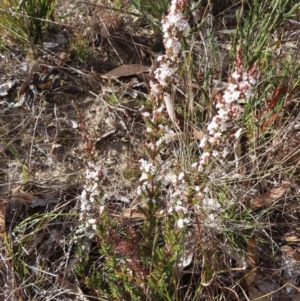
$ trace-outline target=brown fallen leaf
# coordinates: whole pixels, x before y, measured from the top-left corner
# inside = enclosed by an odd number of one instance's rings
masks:
[[[243,281],[243,285],[246,289],[250,288],[255,281],[256,280],[257,272],[257,268],[252,268],[254,269],[248,270],[246,271],[244,277]]]
[[[299,235],[285,234],[285,235],[281,237],[281,239],[286,241],[287,242],[300,243],[300,239]]]
[[[51,88],[52,84],[52,80],[48,80],[47,82],[41,82],[36,84],[37,87],[42,90],[49,90]]]
[[[130,76],[139,74],[144,73],[150,72],[151,67],[144,66],[139,64],[131,64],[127,65],[123,65],[114,69],[107,73],[101,76],[103,78],[112,79],[116,79],[122,77]]]
[[[200,140],[204,137],[204,133],[196,128],[192,125],[191,126],[192,133],[194,138]]]
[[[290,182],[288,181],[283,181],[278,187],[274,188],[267,192],[262,194],[262,195],[257,196],[250,200],[250,207],[252,207],[254,209],[259,208],[265,206],[269,206],[284,195],[284,194],[289,187],[290,186]]]
[[[250,269],[246,269],[246,270],[244,273],[244,275],[243,284],[246,289],[250,288],[255,281],[257,275],[256,262],[256,258],[254,252],[256,248],[256,239],[254,234],[252,237],[250,237],[247,243],[247,259],[249,266],[250,264]]]
[[[0,200],[0,237],[3,237],[5,232],[5,224],[6,208],[6,201],[2,200]]]
[[[27,74],[25,82],[23,82],[18,92],[18,99],[25,93],[30,83],[34,73],[40,70],[40,63],[34,60],[29,64],[28,65],[27,70]]]
[[[22,204],[28,205],[31,204],[34,199],[34,194],[29,192],[16,192],[10,195],[10,198],[12,201],[16,201]]]
[[[248,261],[252,267],[256,265],[255,248],[256,250],[256,238],[254,234],[252,237],[250,237],[247,243],[247,257]]]
[[[298,252],[299,251],[294,249],[290,246],[286,245],[284,246],[283,246],[279,249],[283,252],[288,256],[296,260],[296,261],[300,261],[300,253]]]

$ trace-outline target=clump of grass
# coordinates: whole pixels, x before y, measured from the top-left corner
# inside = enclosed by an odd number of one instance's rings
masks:
[[[41,43],[45,37],[48,26],[48,20],[52,18],[53,20],[53,12],[55,4],[55,0],[29,0],[23,1],[14,0],[10,1],[5,1],[0,4],[0,32],[5,42],[10,40],[10,43],[19,43],[32,44]]]
[[[130,2],[140,13],[149,23],[154,29],[157,32],[161,32],[161,28],[160,23],[164,15],[166,15],[171,1],[169,0],[157,1],[139,0],[130,0]]]
[[[70,42],[71,46],[73,49],[74,54],[76,58],[76,59],[80,61],[80,63],[84,64],[89,56],[90,52],[89,43],[88,38],[84,36],[80,33],[77,33],[73,35]]]

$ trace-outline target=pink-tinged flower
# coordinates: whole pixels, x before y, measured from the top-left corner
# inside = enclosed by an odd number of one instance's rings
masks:
[[[200,162],[203,162],[203,164],[207,164],[211,155],[210,152],[205,152],[201,155],[200,160]]]
[[[182,54],[181,53],[181,39],[189,34],[190,28],[188,21],[182,13],[181,11],[183,8],[185,2],[183,1],[177,2],[177,0],[172,0],[169,11],[168,15],[163,18],[162,23],[162,28],[164,40],[164,44],[166,49],[166,54],[159,56],[157,60],[160,64],[160,66],[155,72],[155,77],[162,86],[167,86],[174,81],[174,75],[178,69],[178,65],[181,61]]]
[[[231,76],[235,81],[238,81],[241,77],[240,73],[239,73],[236,71],[235,70]]]
[[[233,102],[238,100],[240,96],[240,91],[237,90],[230,92],[226,90],[224,93],[223,98],[226,103],[229,104]]]
[[[226,91],[231,92],[233,92],[237,90],[238,89],[238,85],[233,83],[228,83],[226,89]]]
[[[239,83],[239,89],[241,90],[245,90],[249,88],[250,87],[250,83],[247,81],[242,81],[240,82]]]
[[[207,147],[207,138],[205,137],[203,137],[200,141],[199,147],[203,149],[206,147]]]
[[[207,127],[207,129],[210,135],[214,135],[214,133],[218,131],[220,126],[218,121],[220,121],[216,118],[215,117]]]
[[[242,81],[248,81],[248,73],[246,72],[244,72],[242,76]]]

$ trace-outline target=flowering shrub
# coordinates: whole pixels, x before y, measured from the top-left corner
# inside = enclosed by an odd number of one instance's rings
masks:
[[[185,5],[185,1],[172,0],[169,12],[169,14],[162,20],[163,40],[166,51],[166,54],[158,57],[158,62],[160,63],[160,67],[155,71],[155,76],[161,86],[164,87],[170,86],[176,79],[175,74],[177,72],[179,65],[182,61],[183,57],[183,54],[181,50],[181,44],[183,39],[187,37],[190,31],[190,27],[188,22],[186,18],[182,12]]]
[[[163,40],[166,51],[166,54],[158,56],[159,67],[155,71],[155,77],[158,83],[150,82],[151,88],[151,93],[150,97],[153,103],[153,116],[151,119],[149,113],[144,113],[144,118],[147,124],[147,135],[150,140],[145,146],[149,155],[149,161],[141,160],[141,170],[143,173],[143,184],[139,187],[139,191],[145,195],[145,199],[149,200],[149,195],[154,195],[153,192],[157,187],[161,187],[159,182],[163,177],[158,176],[165,173],[161,167],[160,152],[164,144],[163,136],[175,133],[167,126],[168,122],[164,112],[166,107],[169,117],[174,123],[176,120],[171,93],[173,92],[172,84],[176,83],[176,78],[175,74],[180,67],[183,60],[182,43],[183,39],[187,37],[190,31],[189,23],[183,13],[187,1],[172,0],[168,15],[163,18],[162,22]],[[163,206],[170,213],[175,211],[180,216],[177,225],[181,228],[188,219],[184,216],[187,210],[182,204],[181,193],[187,190],[186,184],[183,178],[183,172],[178,177],[174,178],[171,184],[171,195],[169,203],[164,202]],[[159,199],[151,200],[157,202]]]
[[[216,193],[216,189],[214,182],[218,175],[228,173],[228,170],[221,169],[224,166],[225,160],[234,148],[234,144],[240,137],[243,129],[239,125],[239,121],[244,111],[243,106],[253,94],[252,89],[256,82],[254,77],[255,67],[246,72],[242,63],[242,54],[241,47],[238,47],[235,65],[235,70],[229,78],[225,90],[217,94],[215,98],[216,103],[217,113],[207,125],[207,135],[202,138],[199,144],[202,153],[198,162],[192,164],[202,178],[201,185],[195,186],[194,190],[194,194],[197,200],[195,207],[196,211],[205,212],[206,218],[203,222],[204,225],[212,227],[216,230],[221,222],[220,216],[224,211],[218,198]],[[232,201],[227,199],[226,206],[230,205]]]
[[[104,208],[104,204],[100,201],[104,193],[103,182],[107,176],[107,170],[97,164],[95,153],[95,147],[96,141],[89,134],[86,128],[85,122],[82,115],[78,112],[79,127],[82,132],[82,136],[84,143],[84,151],[86,159],[86,171],[85,178],[86,182],[83,188],[80,198],[80,224],[77,230],[77,234],[83,234],[89,237],[93,237],[97,229],[97,225],[96,212],[100,211],[100,215]]]
[[[151,88],[151,95],[155,97],[160,97],[164,99],[167,111],[172,122],[176,123],[176,118],[173,106],[173,102],[171,94],[173,91],[172,84],[175,84],[177,80],[175,74],[180,67],[184,56],[181,50],[181,45],[183,41],[188,35],[190,31],[190,27],[188,22],[183,13],[186,1],[182,1],[172,0],[168,15],[162,20],[163,40],[166,51],[166,54],[158,56],[158,61],[160,66],[155,71],[155,77],[158,83],[150,82]]]
[[[239,47],[235,64],[235,69],[233,73],[229,78],[227,86],[224,92],[216,95],[216,101],[217,115],[213,117],[211,122],[207,126],[208,135],[201,140],[199,145],[203,152],[200,158],[198,169],[201,173],[203,171],[205,166],[210,162],[211,157],[217,158],[221,164],[231,150],[233,140],[240,137],[242,130],[238,125],[237,122],[243,113],[243,109],[242,104],[246,103],[249,98],[253,95],[252,88],[255,85],[256,81],[253,75],[256,69],[252,68],[250,71],[246,72],[242,64],[242,55],[241,48]]]

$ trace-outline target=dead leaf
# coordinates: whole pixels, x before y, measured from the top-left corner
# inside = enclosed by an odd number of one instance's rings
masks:
[[[254,235],[248,240],[247,245],[247,258],[249,263],[253,266],[257,265],[256,264],[256,259],[254,253],[256,246],[256,239]]]
[[[49,204],[58,202],[58,197],[49,193],[47,193],[36,195],[32,193],[28,192],[15,192],[10,195],[10,199],[14,202],[20,203],[30,207],[33,208],[40,206],[46,206]]]
[[[46,193],[40,196],[35,195],[30,205],[31,208],[34,208],[40,206],[46,206],[53,203],[57,203],[59,201],[58,197],[49,193]]]
[[[300,241],[300,237],[298,235],[294,235],[290,234],[292,235],[285,234],[281,239],[285,240],[287,242],[299,243]]]
[[[52,84],[52,80],[48,80],[47,82],[41,82],[36,84],[37,87],[42,90],[49,90],[51,88]]]
[[[204,137],[204,133],[193,126],[191,124],[191,127],[193,135],[194,138],[200,140]]]
[[[264,297],[263,299],[257,299],[260,300],[266,300],[270,301],[281,300],[282,292],[284,292],[284,286],[281,287],[276,283],[270,280],[258,279],[256,281],[256,285],[261,293]]]
[[[250,200],[250,207],[252,207],[254,209],[259,208],[265,206],[269,206],[284,195],[284,194],[289,187],[290,186],[290,182],[288,181],[283,181],[278,187],[274,188],[267,192]]]
[[[279,249],[283,252],[287,254],[286,255],[296,260],[296,261],[300,261],[300,253],[296,250],[291,247],[291,246],[286,245],[284,246],[283,246]]]
[[[5,224],[6,208],[6,202],[4,200],[0,200],[0,237],[4,237],[3,236],[5,232]]]
[[[19,193],[18,192],[11,194],[11,196],[10,197],[12,201],[16,201],[21,203],[27,205],[31,204],[34,198],[34,194],[32,193],[27,192],[23,192]]]
[[[244,274],[243,284],[246,289],[247,287],[247,289],[251,287],[255,281],[257,275],[256,260],[254,253],[256,246],[256,239],[254,235],[251,237],[250,237],[247,243],[247,261],[250,266],[256,268],[251,268],[251,270],[247,269]]]
[[[150,67],[145,66],[138,64],[131,64],[127,65],[123,65],[114,69],[111,71],[102,76],[102,78],[115,79],[122,77],[130,76],[148,72],[150,72]]]
[[[175,141],[179,140],[183,140],[186,136],[185,133],[181,132],[177,132],[173,133],[165,134],[162,139],[163,139],[163,141],[167,144],[168,144]]]
[[[243,284],[245,288],[250,288],[255,281],[257,274],[257,268],[253,268],[255,269],[247,270],[247,271],[244,277],[244,281]]]
[[[18,100],[25,93],[30,83],[34,73],[40,70],[40,63],[34,60],[35,61],[30,62],[30,64],[28,64],[27,71],[27,76],[25,82],[23,82],[18,92]]]
[[[171,99],[171,95],[167,93],[163,93],[165,94],[163,95],[167,110],[170,120],[174,123],[177,121],[176,114],[174,108],[173,100]]]
[[[123,211],[122,215],[124,218],[135,219],[145,219],[145,215],[141,213],[137,212],[136,211],[136,210],[129,208]]]
[[[262,297],[263,295],[259,290],[252,286],[248,289],[249,296],[251,299],[252,300],[266,301],[269,300],[264,297]]]
[[[251,300],[264,301],[279,301],[290,300],[285,298],[284,292],[285,292],[284,286],[281,287],[277,284],[273,282],[261,279],[256,279],[255,283],[255,287],[253,286],[249,287],[248,292],[251,299]]]

